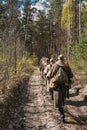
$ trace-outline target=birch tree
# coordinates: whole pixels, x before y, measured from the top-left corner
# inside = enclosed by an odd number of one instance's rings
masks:
[[[72,23],[74,23],[73,19],[74,17],[73,4],[72,0],[66,0],[62,10],[61,22],[61,26],[63,30],[67,32],[67,59],[69,62],[70,58],[70,51],[71,37],[71,29],[74,24]]]

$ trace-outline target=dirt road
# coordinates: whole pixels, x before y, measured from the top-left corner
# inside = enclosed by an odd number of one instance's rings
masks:
[[[74,95],[73,94],[72,98],[68,99],[66,108],[65,109],[68,109],[68,111],[66,110],[66,117],[67,123],[65,124],[61,123],[58,119],[59,114],[57,109],[54,108],[53,102],[50,98],[50,96],[49,92],[46,92],[45,82],[44,81],[41,76],[39,69],[36,69],[32,75],[29,81],[27,92],[27,101],[24,107],[24,121],[25,121],[23,130],[87,130],[87,125],[81,122],[80,123],[80,118],[76,118],[75,119],[76,115],[72,115],[72,113],[70,113],[74,111],[70,110],[69,112],[69,107],[70,108],[73,109],[74,107],[74,103],[72,108],[72,104],[70,104],[70,100],[75,100],[73,99]],[[77,113],[79,109],[78,110],[79,106],[76,110],[76,114]],[[71,93],[72,95],[72,90]]]

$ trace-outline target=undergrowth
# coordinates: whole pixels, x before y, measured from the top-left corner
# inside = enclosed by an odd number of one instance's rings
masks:
[[[13,130],[11,129],[16,130],[14,129],[18,130],[20,130],[23,128],[21,128],[23,124],[22,123],[20,119],[22,119],[21,114],[19,114],[23,111],[21,107],[23,103],[24,106],[25,102],[25,101],[23,102],[23,100],[27,98],[23,97],[26,95],[28,83],[30,77],[33,72],[35,64],[36,66],[37,64],[37,59],[34,54],[33,56],[29,58],[25,56],[24,55],[22,59],[17,61],[17,72],[16,74],[12,73],[14,72],[14,66],[6,68],[5,69],[3,65],[2,68],[2,72],[0,84],[0,130],[8,129],[6,128]],[[8,72],[7,70],[8,68]]]
[[[3,94],[4,94],[3,102],[0,103],[1,108],[0,111],[0,129],[3,130],[9,128],[7,129],[20,130],[23,128],[21,128],[23,124],[22,125],[22,121],[21,123],[23,112],[22,105],[26,104],[24,103],[26,102],[22,100],[25,100],[25,97],[24,96],[26,95],[27,89],[29,78],[33,71],[34,70],[30,68],[26,68],[22,70],[19,75],[18,75],[14,77],[9,80],[8,81],[6,84],[6,88]],[[22,112],[22,116],[21,114]]]

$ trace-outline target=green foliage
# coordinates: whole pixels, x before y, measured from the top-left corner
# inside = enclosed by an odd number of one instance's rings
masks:
[[[5,54],[4,56],[0,55],[0,64],[4,63],[6,60]]]
[[[31,55],[33,56],[29,56],[29,54],[27,54],[23,56],[22,59],[18,59],[16,64],[17,64],[16,70],[17,68],[16,72],[17,70],[17,74],[23,69],[27,67],[32,68],[32,66],[37,66],[38,62],[38,58],[34,55],[36,54]],[[8,72],[9,76],[12,77],[13,77],[15,70],[15,69],[14,65],[8,65],[6,61],[7,61],[6,58],[5,54],[4,56],[3,54],[3,58],[2,55],[0,55],[0,71],[2,72],[6,72],[4,73]]]
[[[77,43],[73,46],[72,53],[72,63],[75,69],[76,68],[87,68],[87,5],[85,4],[82,9],[81,16],[81,30],[82,28],[80,40],[79,44]]]
[[[7,24],[7,21],[6,23],[7,19],[7,5],[6,4],[2,4],[0,1],[0,33],[4,32],[6,28]]]
[[[79,46],[80,46],[81,53],[81,57],[85,60],[87,60],[87,37],[86,37],[82,39],[81,38],[81,42]]]
[[[34,55],[36,54],[32,55],[31,57],[27,57],[25,54],[22,58],[22,59],[17,61],[17,72],[18,72],[23,69],[23,68],[28,67],[36,66],[38,62],[38,60],[36,56]]]
[[[1,72],[5,72],[6,68],[7,68],[6,65],[6,57],[3,53],[3,55],[0,54],[0,70]]]
[[[85,28],[83,29],[87,29],[87,4],[85,4],[82,9],[82,17],[81,15],[82,22],[82,26]]]
[[[82,38],[80,42],[80,44],[76,44],[73,48],[72,53],[73,51],[73,59],[72,57],[73,60],[72,61],[74,66],[76,66],[76,68],[84,67],[87,61],[87,36],[86,38]]]

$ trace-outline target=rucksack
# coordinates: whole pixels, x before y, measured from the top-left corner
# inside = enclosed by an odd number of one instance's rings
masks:
[[[54,80],[53,81],[56,85],[60,84],[59,85],[67,83],[65,84],[68,84],[68,76],[64,69],[65,68],[60,67],[59,68],[55,76],[54,75]]]

